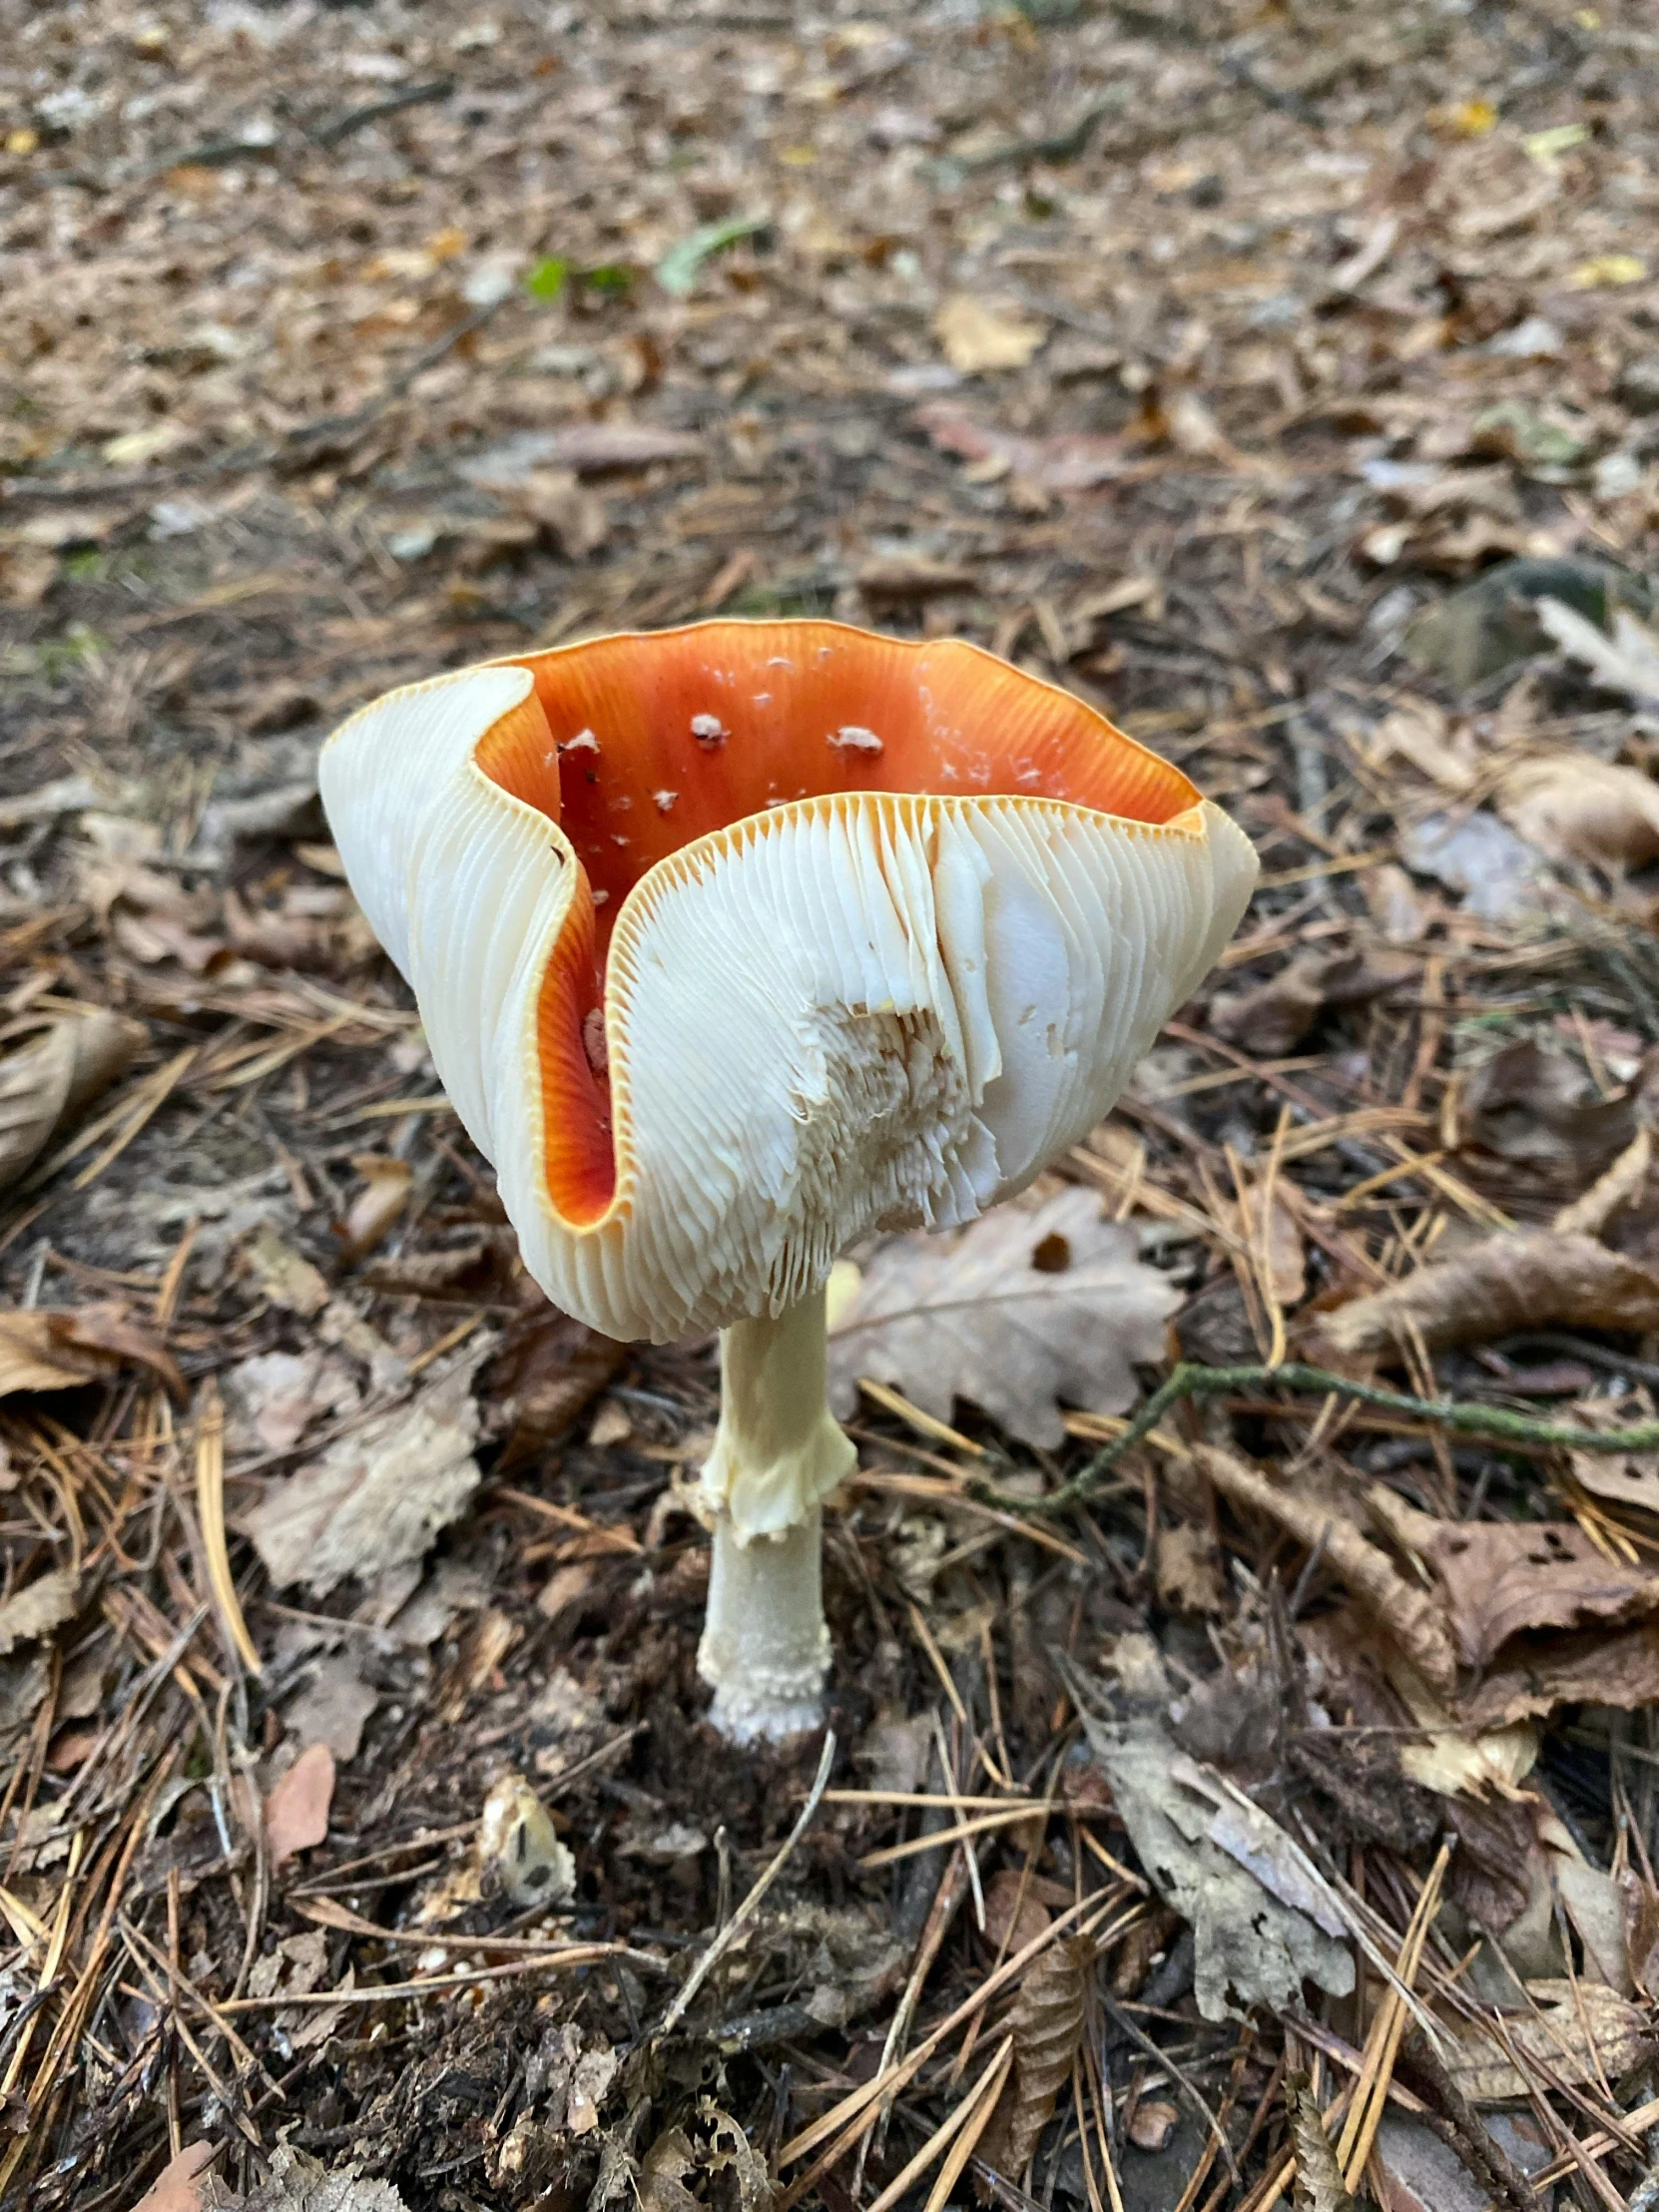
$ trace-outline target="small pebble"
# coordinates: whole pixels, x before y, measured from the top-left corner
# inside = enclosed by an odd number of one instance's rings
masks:
[[[608,1049],[602,1008],[594,1007],[584,1016],[582,1027],[583,1044],[590,1068],[595,1076],[602,1077],[608,1074]]]

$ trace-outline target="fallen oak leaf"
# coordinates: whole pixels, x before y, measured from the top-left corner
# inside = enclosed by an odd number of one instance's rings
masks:
[[[1121,1412],[1137,1395],[1133,1367],[1163,1356],[1165,1325],[1182,1300],[1165,1278],[1139,1261],[1134,1233],[1104,1219],[1095,1194],[1072,1186],[1031,1211],[1010,1205],[980,1218],[952,1237],[920,1234],[893,1238],[876,1250],[847,1305],[834,1318],[829,1354],[831,1401],[842,1414],[853,1409],[860,1378],[895,1385],[924,1410],[948,1422],[955,1396],[971,1400],[1025,1442],[1052,1448],[1065,1434],[1057,1398],[1103,1413]]]
[[[1121,1696],[1110,1704],[1067,1663],[1061,1666],[1078,1708],[1095,1762],[1107,1781],[1142,1866],[1159,1897],[1193,1927],[1195,1946],[1194,1991],[1201,2014],[1210,2021],[1226,2017],[1257,2002],[1279,2007],[1296,1995],[1306,1975],[1335,1995],[1354,1988],[1355,1963],[1345,1942],[1269,1891],[1245,1863],[1210,1832],[1217,1808],[1182,1786],[1171,1769],[1181,1750],[1167,1723],[1169,1684],[1157,1646],[1145,1635],[1120,1636],[1110,1659]],[[1296,1855],[1291,1840],[1257,1809],[1260,1823],[1277,1833],[1287,1857]],[[1252,1851],[1260,1855],[1261,1832],[1252,1838]]]
[[[1525,1991],[1538,2009],[1501,2017],[1502,2034],[1523,2060],[1532,2061],[1524,2070],[1510,2058],[1497,2034],[1476,2023],[1445,2018],[1436,2023],[1444,2039],[1447,2072],[1471,2104],[1495,2104],[1528,2097],[1538,2079],[1553,2078],[1572,2088],[1603,2078],[1615,2080],[1651,2051],[1647,2010],[1602,1984],[1582,1978],[1575,1980],[1528,1980]]]
[[[79,1009],[52,1017],[43,1028],[39,1020],[21,1021],[0,1032],[0,1042],[29,1035],[30,1041],[0,1060],[0,1193],[16,1183],[62,1131],[131,1066],[149,1038],[145,1026],[104,1009]]]
[[[1625,1625],[1659,1613],[1659,1578],[1607,1558],[1575,1522],[1448,1522],[1411,1507],[1384,1485],[1376,1484],[1368,1495],[1374,1516],[1403,1550],[1424,1562],[1440,1584],[1460,1660],[1468,1667],[1484,1667],[1510,1639],[1532,1630]]]
[[[338,1436],[319,1457],[275,1483],[243,1522],[276,1588],[299,1584],[321,1597],[350,1575],[364,1579],[424,1555],[442,1528],[459,1515],[479,1483],[480,1471],[473,1450],[479,1431],[479,1414],[470,1388],[475,1370],[495,1348],[495,1339],[474,1337],[411,1396]]]
[[[331,2169],[280,2140],[272,2151],[268,2178],[245,2194],[231,2192],[216,2176],[209,2176],[203,2200],[204,2212],[409,2212],[404,2199],[392,2182],[364,2176],[352,2160]]]

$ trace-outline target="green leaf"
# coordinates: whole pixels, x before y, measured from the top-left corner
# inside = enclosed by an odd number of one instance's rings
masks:
[[[770,219],[764,216],[730,218],[703,226],[669,249],[657,265],[655,275],[658,283],[674,296],[684,297],[694,289],[703,263],[713,255],[767,228]]]
[[[553,303],[560,296],[570,273],[570,263],[559,256],[542,259],[524,277],[524,288],[534,298],[545,303]]]
[[[623,293],[631,288],[638,273],[629,265],[600,265],[580,272],[580,281],[591,290],[610,293]]]

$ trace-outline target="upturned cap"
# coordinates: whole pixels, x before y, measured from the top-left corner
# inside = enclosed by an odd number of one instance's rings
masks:
[[[1076,698],[961,641],[901,641],[823,621],[711,622],[659,633],[613,636],[415,683],[364,708],[331,736],[320,760],[321,795],[352,888],[378,937],[413,989],[438,1073],[471,1137],[492,1163],[529,1272],[556,1304],[612,1337],[664,1340],[784,1309],[824,1282],[837,1254],[871,1230],[955,1226],[1022,1187],[1102,1118],[1164,1021],[1208,971],[1245,909],[1258,869],[1247,837],[1181,775]]]

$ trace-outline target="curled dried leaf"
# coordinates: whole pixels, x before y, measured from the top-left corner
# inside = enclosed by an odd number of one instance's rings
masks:
[[[35,1020],[14,1025],[11,1035],[27,1039],[0,1061],[0,1192],[17,1183],[37,1161],[57,1133],[66,1127],[131,1066],[148,1038],[143,1025],[103,1009],[87,1009],[56,1016],[44,1029]]]
[[[1602,1328],[1645,1332],[1659,1328],[1659,1275],[1627,1256],[1609,1250],[1587,1235],[1538,1230],[1493,1236],[1463,1255],[1422,1266],[1402,1282],[1351,1302],[1323,1319],[1321,1335],[1339,1357],[1388,1352],[1408,1344],[1414,1333],[1428,1349],[1491,1341],[1516,1332],[1547,1327]]]
[[[1294,2212],[1355,2212],[1355,2201],[1344,2187],[1341,2169],[1308,2074],[1297,2071],[1286,2076],[1285,2095],[1290,2118],[1295,2161]]]
[[[1013,2068],[978,2150],[981,2158],[1011,2179],[1021,2175],[1052,2115],[1059,2091],[1070,2077],[1083,2030],[1086,1974],[1094,1953],[1086,1938],[1057,1944],[1039,1956],[1023,1983],[1008,2025],[1013,2036]]]

